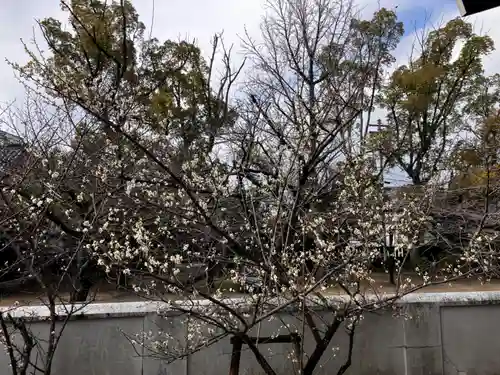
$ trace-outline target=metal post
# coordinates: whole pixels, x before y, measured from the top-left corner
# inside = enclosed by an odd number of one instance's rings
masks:
[[[390,282],[394,285],[394,279],[395,263],[396,261],[394,252],[391,254],[390,252],[393,246],[393,235],[387,232],[385,211],[383,211],[382,214],[383,248],[383,254],[384,264],[388,269],[390,276]],[[383,155],[382,144],[379,149],[380,184],[383,191],[384,203],[387,197],[386,197],[384,189],[385,187],[384,172],[384,159]],[[373,126],[377,128],[377,132],[383,131],[382,128],[387,127],[379,118],[376,124],[369,124],[369,126]]]
[[[383,157],[382,146],[380,146],[379,151],[379,163],[381,176],[382,182],[381,180],[382,185],[382,189],[384,187],[383,170]],[[377,124],[377,131],[380,133],[382,129],[382,124],[380,119],[378,119]]]
[[[378,119],[376,124],[369,124],[369,126],[376,127],[378,131],[374,132],[374,131],[368,133],[374,134],[372,133],[378,133],[382,131],[382,129],[387,127],[389,125],[382,124],[382,120]],[[379,151],[379,164],[381,173],[381,177],[382,179],[381,183],[384,184],[383,175],[382,170],[383,172],[383,163],[384,165],[383,157],[382,146],[380,146]],[[384,187],[384,185],[381,186]]]
[[[232,348],[231,359],[230,366],[229,375],[239,375],[240,362],[241,358],[241,354],[243,342],[240,336],[235,336],[231,338]]]

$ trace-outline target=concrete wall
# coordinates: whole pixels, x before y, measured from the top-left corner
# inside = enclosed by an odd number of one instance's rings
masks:
[[[405,316],[395,317],[392,311],[366,315],[355,336],[353,363],[347,374],[360,375],[489,375],[500,374],[500,292],[478,292],[474,293],[431,293],[408,296],[403,300],[401,313]],[[167,330],[180,340],[185,337],[186,329],[177,318],[161,319],[154,313],[155,307],[150,303],[123,303],[95,304],[87,307],[82,319],[70,321],[60,342],[54,364],[54,375],[219,375],[228,373],[231,348],[229,341],[222,341],[211,347],[184,360],[168,365],[158,360],[140,357],[126,336],[145,331]],[[322,364],[317,370],[317,374],[329,375],[336,374],[345,357],[347,348],[347,335],[342,329],[324,356]],[[293,364],[287,357],[292,348],[289,344],[273,344],[263,348],[277,374],[293,375]],[[263,374],[250,352],[246,348],[242,355],[241,375],[252,375]],[[260,336],[266,336],[281,330],[284,323],[292,326],[296,323],[290,315],[282,315],[282,321],[260,327]],[[32,324],[33,331],[40,337],[46,337],[49,333],[46,323],[38,321]],[[8,361],[3,349],[0,353],[0,374],[9,374]],[[33,307],[17,314],[44,314]],[[312,338],[306,337],[305,350],[311,350]],[[329,319],[328,313],[320,312],[321,318]]]

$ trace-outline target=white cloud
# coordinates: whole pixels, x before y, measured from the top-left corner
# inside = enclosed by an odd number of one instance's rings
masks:
[[[196,39],[205,55],[209,54],[211,50],[210,42],[213,35],[224,30],[224,38],[227,46],[234,45],[235,54],[240,50],[240,38],[247,28],[252,36],[258,36],[260,20],[263,14],[263,6],[266,0],[172,0],[168,1],[154,0],[132,0],[149,31],[153,20],[152,34],[160,39],[174,39],[185,38]],[[19,96],[22,90],[13,77],[12,71],[3,60],[7,58],[13,61],[25,61],[26,57],[19,39],[29,40],[32,36],[36,18],[40,19],[48,16],[65,17],[60,9],[58,0],[3,0],[0,16],[0,44],[3,55],[0,61],[0,78],[2,85],[0,92],[0,101],[6,101]],[[399,11],[408,13],[417,3],[413,0],[357,0],[356,2],[364,15],[369,16],[380,7],[393,8],[397,6]],[[477,26],[490,33],[495,39],[500,41],[500,27],[496,21],[500,14],[500,8],[470,18]],[[459,15],[455,8],[435,8],[435,0],[419,0],[418,9],[428,8],[430,14],[440,18],[444,11],[443,21]],[[488,70],[500,71],[499,56],[496,52],[487,61]],[[402,57],[408,53],[412,38],[404,38],[398,51],[398,56]]]
[[[134,0],[132,1],[143,21],[152,35],[161,40],[172,39],[180,39],[195,40],[206,57],[210,55],[212,51],[211,43],[214,34],[223,32],[223,38],[226,48],[233,47],[232,52],[235,64],[241,63],[242,59],[240,52],[241,39],[247,31],[253,37],[259,34],[259,26],[263,11],[264,0],[241,0],[237,1],[225,0],[194,0],[174,1]]]

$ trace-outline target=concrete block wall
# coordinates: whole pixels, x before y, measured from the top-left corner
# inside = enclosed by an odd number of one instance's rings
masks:
[[[400,313],[405,316],[394,316],[393,311],[384,311],[365,315],[355,335],[353,362],[347,374],[362,375],[500,375],[500,356],[498,349],[500,345],[500,292],[473,292],[467,293],[430,293],[410,295],[402,299]],[[192,356],[168,365],[159,360],[144,356],[140,348],[134,348],[127,336],[142,332],[168,331],[180,341],[184,340],[186,329],[179,318],[164,319],[157,316],[155,304],[142,302],[92,304],[86,307],[81,318],[69,322],[59,345],[54,364],[54,375],[217,375],[228,374],[231,349],[230,341],[224,340]],[[348,339],[345,329],[340,329],[317,370],[318,375],[335,375],[345,359]],[[288,357],[292,349],[291,344],[274,344],[261,347],[278,375],[292,375],[295,367]],[[284,315],[272,323],[259,326],[260,336],[264,337],[283,329],[283,322],[291,327],[297,324],[292,315]],[[240,375],[257,375],[263,374],[249,349],[243,349]],[[38,316],[42,318],[48,312],[42,307],[32,306],[16,311],[16,315]],[[47,322],[34,321],[31,328],[38,337],[45,337],[49,334]],[[9,374],[8,360],[4,351],[0,351],[0,374]],[[305,341],[306,352],[313,349],[313,338],[308,336]],[[320,319],[332,319],[328,312],[319,312]]]

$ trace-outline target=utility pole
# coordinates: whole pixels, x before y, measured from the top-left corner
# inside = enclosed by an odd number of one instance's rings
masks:
[[[375,131],[370,131],[367,133],[371,134],[375,134],[381,132],[383,128],[387,128],[389,126],[387,125],[382,123],[380,119],[378,119],[376,124],[368,124],[369,127],[375,127],[378,129]],[[383,177],[384,160],[383,156],[382,147],[380,147],[379,150],[379,164],[382,181],[381,182],[383,188],[385,184]]]
[[[394,251],[394,237],[393,233],[388,233],[386,226],[386,220],[385,211],[383,211],[382,223],[383,231],[383,254],[384,262],[386,266],[389,273],[390,279],[390,283],[394,285],[396,284],[394,277],[396,262]],[[380,179],[380,183],[383,190],[383,194],[384,202],[389,198],[385,192],[384,166],[384,158],[381,145],[379,149],[379,155]],[[389,126],[381,123],[383,122],[379,119],[378,119],[376,124],[368,124],[369,127],[374,127],[378,130],[370,131],[369,130],[369,134],[375,134],[382,131],[383,128],[387,128]]]

